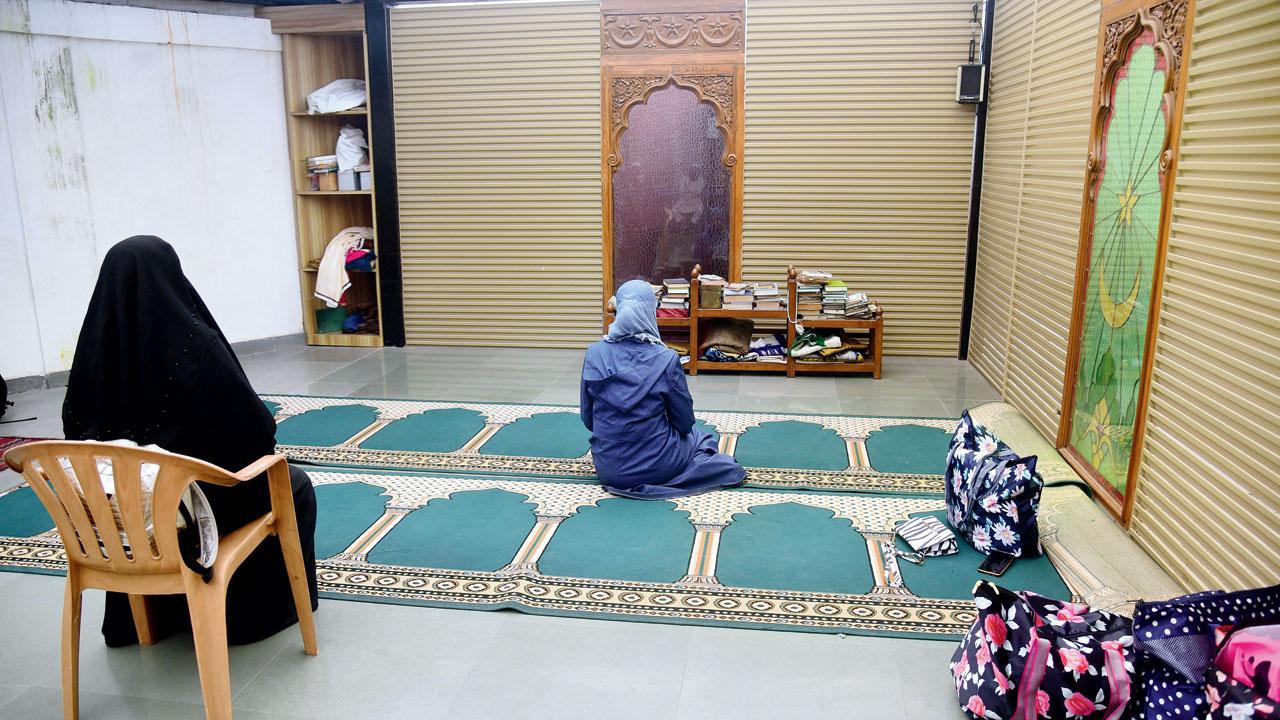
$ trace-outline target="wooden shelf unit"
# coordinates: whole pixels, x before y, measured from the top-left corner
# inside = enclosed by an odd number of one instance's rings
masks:
[[[367,106],[361,106],[356,108],[321,114],[312,114],[305,110],[297,111],[292,111],[288,114],[293,117],[300,117],[321,118],[339,116],[365,116],[369,113]]]
[[[300,6],[258,13],[272,19],[273,29],[282,38],[286,116],[295,208],[303,322],[308,344],[326,346],[383,346],[380,262],[375,262],[374,272],[350,272],[351,296],[373,305],[379,324],[379,333],[317,333],[316,311],[326,307],[314,294],[317,272],[308,264],[321,258],[331,238],[348,226],[374,227],[373,252],[378,253],[376,218],[376,190],[312,191],[304,159],[312,156],[333,154],[340,129],[347,124],[361,129],[372,149],[370,114],[367,105],[327,114],[307,114],[306,95],[336,79],[368,79],[366,41],[360,7],[338,13],[316,12],[316,8]]]
[[[818,329],[835,330],[867,330],[870,354],[860,362],[837,362],[805,361],[786,355],[786,363],[750,362],[714,362],[699,359],[698,347],[701,321],[719,318],[730,318],[772,321],[781,321],[785,326],[786,347],[788,351],[796,339],[795,325],[791,322],[797,307],[797,284],[795,267],[789,267],[787,275],[787,307],[782,310],[743,310],[705,309],[700,307],[700,266],[695,266],[690,279],[689,318],[658,317],[659,328],[683,328],[689,331],[689,361],[683,365],[688,374],[696,375],[699,370],[784,373],[789,377],[806,373],[872,374],[878,380],[881,376],[884,313],[882,308],[874,319],[814,318],[803,317],[800,321],[807,331]],[[613,312],[605,307],[605,332],[611,320]]]

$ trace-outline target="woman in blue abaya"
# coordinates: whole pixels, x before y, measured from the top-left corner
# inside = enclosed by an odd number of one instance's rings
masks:
[[[718,452],[714,435],[694,426],[692,400],[677,354],[662,343],[656,321],[657,300],[650,285],[640,279],[624,283],[616,293],[616,317],[606,337],[588,347],[583,367],[580,400],[581,418],[592,435],[590,440],[593,462],[605,488],[613,494],[640,499],[660,499],[691,495],[743,483],[746,472],[732,457]]]

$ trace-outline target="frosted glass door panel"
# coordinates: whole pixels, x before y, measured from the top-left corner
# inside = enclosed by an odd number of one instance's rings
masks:
[[[723,163],[725,140],[712,105],[700,101],[693,91],[670,84],[651,93],[646,101],[629,108],[628,123],[619,140],[621,164],[613,173],[613,289],[625,281],[638,278],[658,283],[664,278],[687,277],[695,264],[700,264],[704,272],[727,276],[729,266],[731,173]]]

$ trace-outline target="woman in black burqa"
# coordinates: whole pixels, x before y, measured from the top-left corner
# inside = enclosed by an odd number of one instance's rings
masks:
[[[78,341],[62,413],[66,439],[107,441],[121,438],[201,459],[233,472],[274,451],[276,426],[273,417],[252,388],[228,341],[182,269],[176,252],[167,242],[153,236],[135,236],[118,243],[106,253]],[[261,640],[296,622],[296,612],[278,539],[270,537],[234,573],[227,593],[227,626],[229,643],[240,644]],[[201,483],[222,534],[234,530],[271,509],[265,475],[230,488]],[[294,500],[313,607],[318,607],[314,560],[315,492],[305,473],[290,467]],[[133,644],[137,639],[126,595],[108,592],[102,631],[109,647]],[[183,595],[151,597],[154,626],[161,636],[190,626]]]

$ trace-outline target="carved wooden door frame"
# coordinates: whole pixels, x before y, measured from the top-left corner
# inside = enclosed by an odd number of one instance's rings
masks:
[[[693,91],[701,102],[709,103],[715,110],[718,127],[725,136],[725,151],[721,161],[730,172],[729,277],[735,281],[741,276],[742,196],[745,16],[743,0],[708,0],[692,3],[675,0],[601,0],[602,237],[603,302],[613,294],[613,174],[625,161],[620,152],[620,139],[627,126],[627,111],[636,104],[643,103],[653,91],[672,85]]]
[[[1127,527],[1135,498],[1155,350],[1170,221],[1194,10],[1194,0],[1111,0],[1102,6],[1096,61],[1093,110],[1083,192],[1073,306],[1059,427],[1056,444],[1065,460],[1093,486],[1101,503]],[[1103,162],[1102,135],[1111,112],[1110,95],[1132,44],[1147,31],[1153,32],[1155,51],[1163,56],[1169,69],[1165,76],[1164,97],[1170,109],[1159,161],[1165,181],[1161,191],[1160,225],[1157,234],[1150,302],[1124,497],[1119,499],[1105,478],[1069,443],[1076,383],[1079,370],[1093,240],[1093,226]]]

